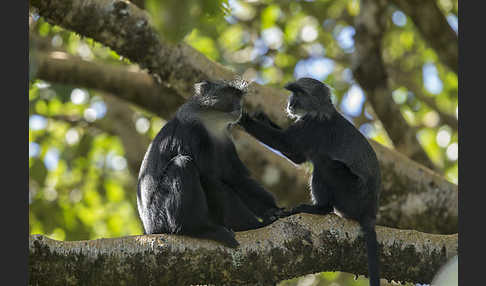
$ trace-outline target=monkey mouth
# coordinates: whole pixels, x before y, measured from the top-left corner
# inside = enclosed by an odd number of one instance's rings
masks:
[[[288,115],[291,119],[298,120],[306,114],[307,113],[303,110],[299,108],[296,108],[292,106],[288,105],[286,109],[286,111]]]
[[[298,116],[295,114],[295,110],[292,106],[288,105],[286,109],[286,111],[289,117],[294,118]]]
[[[293,104],[292,106],[289,102],[289,104],[287,104],[287,106],[286,110],[289,115],[295,115],[297,113],[297,109]]]

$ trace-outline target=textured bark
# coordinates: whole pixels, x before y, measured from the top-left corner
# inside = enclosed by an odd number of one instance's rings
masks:
[[[377,222],[381,225],[407,229],[412,228],[423,232],[449,234],[458,232],[458,189],[456,185],[447,181],[441,176],[397,152],[393,152],[375,141],[370,142],[379,160],[382,177],[382,192],[380,198],[380,205]]]
[[[183,104],[185,100],[172,88],[156,83],[153,77],[135,68],[131,70],[125,66],[109,64],[97,63],[83,60],[60,51],[55,51],[47,53],[36,52],[31,60],[36,62],[34,64],[37,68],[35,76],[50,82],[59,82],[65,84],[72,84],[105,91],[111,93],[116,94],[118,97],[141,106],[149,106],[161,116],[165,118],[171,118],[178,107]]]
[[[30,236],[29,245],[29,284],[34,285],[184,285],[205,284],[228,285],[271,285],[282,280],[306,274],[324,271],[342,271],[361,275],[367,273],[366,251],[364,241],[359,235],[359,226],[354,222],[331,214],[326,216],[312,215],[296,215],[280,220],[269,226],[260,229],[237,233],[236,237],[241,245],[236,249],[229,249],[215,242],[174,235],[151,235],[69,242],[56,241],[39,235]],[[439,268],[450,258],[457,254],[458,246],[458,235],[433,235],[410,230],[400,230],[382,227],[377,227],[382,278],[419,283],[429,283]]]
[[[360,12],[356,19],[355,51],[352,58],[353,64],[353,74],[360,85],[365,90],[368,99],[396,148],[399,151],[416,161],[432,169],[437,169],[434,165],[419,143],[416,137],[416,130],[409,125],[401,114],[399,106],[395,104],[391,95],[391,90],[388,85],[388,77],[382,57],[382,52],[381,45],[385,27],[386,18],[384,14],[387,3],[382,0],[362,0]]]
[[[456,34],[437,5],[436,0],[409,0],[405,1],[399,0],[391,0],[394,3],[410,17],[425,40],[437,53],[441,61],[457,74],[458,72],[458,39]]]
[[[40,15],[53,24],[59,25],[90,37],[112,48],[117,52],[135,62],[145,66],[168,86],[184,98],[189,97],[192,91],[192,83],[205,79],[232,79],[236,74],[217,63],[212,62],[204,56],[186,44],[170,45],[159,41],[158,36],[148,24],[145,14],[134,6],[122,1],[113,1],[69,0],[63,1],[31,0],[32,5],[38,8]],[[383,188],[380,202],[383,211],[378,220],[378,224],[408,228],[435,233],[452,233],[457,231],[457,186],[446,181],[442,178],[394,151],[387,149],[375,142],[374,147],[381,165],[383,176]],[[267,150],[244,132],[234,132],[235,141],[239,155],[252,172],[257,180],[264,183],[266,187],[283,200],[278,203],[289,206],[294,205],[308,198],[308,176],[302,168],[297,168],[287,161]],[[287,91],[252,83],[245,105],[250,111],[261,107],[273,120],[282,125],[289,123],[283,112],[286,100]],[[405,213],[399,213],[394,206],[406,202],[412,207]],[[154,105],[143,103],[142,107],[159,114]],[[147,92],[144,97],[157,96],[156,93]],[[144,99],[147,103],[161,99]]]

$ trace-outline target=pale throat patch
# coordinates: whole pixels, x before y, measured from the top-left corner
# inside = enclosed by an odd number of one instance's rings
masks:
[[[302,117],[306,115],[307,113],[306,111],[301,109],[297,109],[293,111],[292,112],[287,104],[287,106],[286,111],[288,115],[291,119],[298,120]]]
[[[229,114],[217,112],[203,112],[200,116],[202,122],[204,126],[210,133],[213,137],[220,138],[225,138],[229,137],[229,124],[234,122],[233,121]]]

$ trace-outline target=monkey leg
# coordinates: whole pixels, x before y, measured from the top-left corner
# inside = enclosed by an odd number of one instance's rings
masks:
[[[233,190],[234,195],[238,197],[249,210],[257,216],[263,218],[265,217],[269,210],[275,210],[279,209],[272,194],[264,189],[259,183],[247,176],[236,175],[233,180],[226,179],[224,183]]]
[[[235,191],[228,187],[227,188],[227,202],[229,206],[229,210],[227,214],[227,221],[230,228],[236,231],[242,231],[246,230],[259,228],[265,226],[265,220],[256,216],[237,194]]]
[[[318,205],[301,204],[290,211],[290,215],[296,214],[299,213],[320,214],[322,215],[330,213],[332,211],[332,207],[322,207]]]
[[[262,226],[256,215],[252,212],[231,187],[224,183],[215,179],[203,177],[202,181],[203,183],[203,187],[206,191],[210,215],[214,221],[224,225],[224,226],[235,231],[240,231],[257,228]]]
[[[201,238],[205,238],[215,240],[231,247],[235,247],[239,245],[234,237],[234,233],[217,222],[212,219],[208,206],[207,198],[201,184],[200,177],[197,167],[190,157],[181,155],[171,160],[171,164],[168,168],[164,177],[164,186],[168,192],[164,196],[160,196],[163,201],[162,205],[165,212],[161,217],[165,217],[168,233],[181,234]]]
[[[210,225],[206,227],[202,230],[203,231],[188,235],[198,238],[208,239],[220,242],[226,246],[233,248],[240,246],[238,242],[235,238],[235,233],[230,230],[224,227],[216,225]]]
[[[311,205],[307,204],[302,204],[296,207],[291,210],[291,214],[301,213],[320,214],[322,215],[327,214],[333,211],[332,200],[332,192],[329,186],[323,184],[322,180],[319,178],[318,174],[313,174],[311,181],[311,191],[312,201],[315,203]],[[316,170],[313,171],[316,172]]]
[[[275,123],[262,111],[258,111],[253,113],[253,117],[257,120],[263,123],[276,129],[283,129]]]

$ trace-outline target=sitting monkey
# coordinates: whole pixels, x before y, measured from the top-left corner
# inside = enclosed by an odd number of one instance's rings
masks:
[[[229,132],[229,126],[240,119],[242,98],[246,92],[247,82],[239,80],[214,82],[206,81],[195,84],[194,95],[183,105],[178,110],[174,118],[165,125],[151,143],[144,157],[138,177],[137,204],[139,214],[146,234],[161,233],[186,235],[219,241],[230,247],[238,246],[233,231],[241,231],[261,227],[269,224],[277,218],[273,215],[279,211],[273,196],[252,179],[248,170],[239,158]]]

